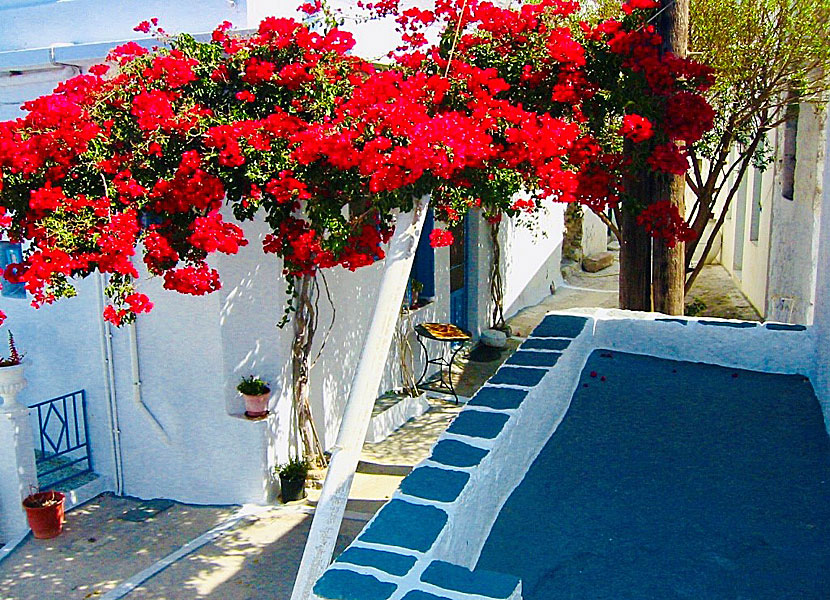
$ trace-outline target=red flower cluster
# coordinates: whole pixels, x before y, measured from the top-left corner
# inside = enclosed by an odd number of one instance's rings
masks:
[[[654,131],[651,122],[645,118],[635,114],[631,114],[623,116],[623,123],[619,131],[620,134],[636,143],[643,142],[653,137]]]
[[[694,230],[690,228],[684,219],[679,213],[679,208],[667,200],[663,200],[651,204],[638,215],[637,222],[645,228],[653,237],[665,240],[667,246],[672,248],[679,242],[687,242],[695,239],[697,234]]]
[[[361,6],[380,16],[393,14],[405,42],[395,67],[384,69],[348,54],[355,40],[337,28],[322,34],[292,19],[267,18],[249,38],[233,33],[229,22],[218,26],[207,43],[172,37],[169,48],[149,51],[132,42],[114,50],[109,58],[119,69],[100,66],[59,86],[54,94],[26,103],[26,117],[0,125],[0,226],[11,238],[31,241],[28,257],[9,274],[25,284],[38,304],[71,294],[70,278],[98,271],[109,273],[112,302],[105,315],[112,323],[127,323],[152,305],[133,289],[135,246],[143,244],[143,260],[152,275],[163,276],[165,288],[199,296],[220,288],[218,273],[205,262],[212,252],[234,253],[247,243],[239,226],[224,221],[220,210],[225,199],[238,219],[252,219],[260,209],[272,230],[264,241],[263,250],[280,256],[289,277],[339,265],[354,270],[383,258],[395,210],[410,210],[413,197],[431,192],[437,216],[455,223],[472,206],[480,206],[488,219],[543,208],[547,201],[578,201],[598,209],[620,202],[622,175],[636,167],[681,174],[688,167],[685,153],[674,143],[694,143],[711,127],[713,112],[699,94],[712,84],[712,72],[693,62],[658,53],[660,38],[644,18],[657,4],[652,0],[629,0],[624,20],[572,27],[577,1],[545,0],[512,11],[484,0],[436,0],[434,9],[412,8],[400,12],[397,0],[380,0]],[[682,239],[683,227],[651,211],[644,219],[655,236]],[[431,26],[459,36],[457,49],[429,45],[426,28]],[[433,247],[452,244],[452,233],[439,227],[429,235]],[[621,135],[637,143],[632,156],[620,155]],[[611,95],[600,93],[610,80],[624,87]],[[139,32],[158,32],[157,21],[140,23]],[[309,15],[323,10],[316,0],[301,7]],[[626,106],[610,106],[607,99],[626,96]],[[533,200],[517,199],[520,190],[531,191]]]
[[[669,142],[665,144],[655,147],[652,153],[647,160],[648,164],[653,170],[676,175],[682,175],[689,169],[688,158],[674,143]]]
[[[452,244],[454,240],[453,234],[449,231],[438,228],[434,228],[429,234],[430,245],[434,248],[448,246]]]

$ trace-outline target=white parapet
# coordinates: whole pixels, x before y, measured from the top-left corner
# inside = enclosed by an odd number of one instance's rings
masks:
[[[33,436],[27,407],[18,405],[15,409],[4,405],[0,409],[0,541],[6,543],[28,531],[26,515],[21,503],[23,499],[35,490],[37,483]]]

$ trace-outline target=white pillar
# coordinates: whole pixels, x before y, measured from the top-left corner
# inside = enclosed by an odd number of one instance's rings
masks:
[[[7,542],[26,531],[28,527],[25,511],[22,506],[21,501],[32,492],[37,485],[37,474],[35,460],[33,435],[27,407],[23,406],[9,407],[4,403],[0,408],[0,539]]]
[[[425,196],[416,201],[413,212],[399,215],[387,255],[384,270],[370,327],[353,380],[336,442],[313,520],[292,594],[291,600],[306,600],[311,598],[313,585],[330,564],[352,482],[357,466],[388,354],[428,206],[429,197]]]

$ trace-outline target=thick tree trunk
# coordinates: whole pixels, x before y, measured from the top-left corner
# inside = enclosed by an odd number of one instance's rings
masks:
[[[685,251],[683,242],[678,242],[673,248],[669,248],[663,240],[655,239],[653,243],[653,250],[652,267],[653,305],[655,311],[672,315],[684,315],[685,281]],[[671,176],[671,181],[660,186],[662,194],[670,197],[673,204],[677,205],[682,216],[685,211],[684,193],[685,189],[685,176]]]
[[[652,299],[651,294],[651,237],[637,222],[637,215],[627,210],[622,210],[620,216],[621,241],[620,248],[619,301],[620,308],[632,310],[650,311]],[[645,175],[641,173],[639,178],[631,177],[627,178],[626,189],[632,196],[646,200],[649,198],[649,191]]]
[[[685,252],[683,243],[679,243],[670,249],[662,240],[655,240],[653,246],[653,263],[652,267],[653,305],[655,311],[675,315],[682,315],[684,311],[685,265]],[[671,52],[678,57],[685,58],[687,53],[689,24],[689,0],[662,0],[661,4],[664,9],[658,19],[658,30],[663,39],[662,52]],[[681,216],[685,218],[685,175],[663,177],[662,175],[650,174],[656,194],[652,201],[657,201],[667,198],[678,208]]]

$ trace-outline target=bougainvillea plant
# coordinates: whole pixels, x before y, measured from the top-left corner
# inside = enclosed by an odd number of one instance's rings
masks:
[[[393,66],[380,67],[350,54],[352,35],[336,28],[318,32],[292,19],[267,18],[251,37],[238,37],[223,23],[205,43],[185,34],[169,38],[152,21],[139,24],[139,31],[154,31],[166,45],[151,51],[131,42],[112,51],[106,63],[60,85],[53,94],[25,103],[26,116],[0,125],[0,225],[10,240],[27,241],[25,260],[6,269],[6,280],[25,283],[37,306],[74,293],[71,280],[96,271],[109,274],[107,320],[119,325],[152,308],[149,298],[135,290],[137,247],[148,272],[163,278],[165,288],[199,296],[216,290],[222,284],[206,258],[214,252],[232,254],[248,243],[239,226],[225,219],[249,220],[261,212],[271,229],[263,249],[280,257],[289,279],[339,265],[354,270],[382,258],[396,210],[410,210],[413,198],[429,192],[438,218],[452,224],[472,206],[480,206],[488,219],[537,210],[547,201],[582,202],[596,208],[628,203],[641,212],[646,206],[624,195],[623,174],[635,165],[672,173],[685,169],[684,145],[695,141],[712,122],[699,92],[712,81],[710,73],[695,63],[657,54],[658,37],[647,21],[656,1],[629,0],[625,18],[592,26],[577,20],[577,2],[549,0],[511,10],[476,0],[437,0],[435,10],[404,9],[389,0],[366,7],[376,14],[395,14],[406,38]],[[644,214],[654,235],[683,239],[683,227],[656,225],[667,217],[652,206]],[[452,235],[440,228],[431,235],[434,246],[452,243]],[[441,29],[438,45],[427,45],[426,27]],[[622,153],[624,139],[630,140],[635,152]],[[320,2],[302,7],[311,14],[321,9]]]

